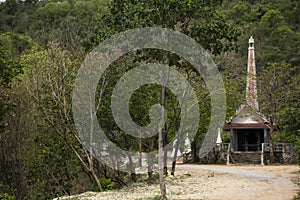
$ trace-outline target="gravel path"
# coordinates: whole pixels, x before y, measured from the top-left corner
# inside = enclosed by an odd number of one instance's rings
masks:
[[[199,165],[178,165],[177,168],[180,169],[184,169],[205,170],[209,170],[224,173],[232,174],[250,178],[257,179],[271,179],[276,177],[275,174],[270,173],[266,172],[262,172],[251,170],[247,170],[235,168],[223,166]]]
[[[177,169],[185,170],[189,171],[193,170],[200,171],[213,171],[217,173],[227,175],[231,175],[233,179],[237,179],[244,180],[243,183],[238,183],[238,181],[231,182],[230,184],[236,185],[235,187],[222,191],[224,199],[251,199],[270,200],[268,199],[277,200],[291,200],[295,195],[300,188],[296,184],[300,179],[299,166],[293,165],[269,166],[259,166],[261,165],[246,166],[228,165],[230,166],[218,165],[178,165]],[[243,184],[243,187],[238,190],[235,189],[239,184]],[[252,184],[244,184],[246,182],[250,183]],[[255,190],[249,190],[250,188]],[[242,195],[246,193],[248,195]],[[242,196],[244,198],[238,198]],[[210,197],[209,199],[214,199]]]
[[[295,180],[300,180],[299,171],[299,166],[293,165],[269,166],[259,166],[249,165],[245,166],[229,165],[177,165],[176,169],[175,176],[169,176],[165,179],[168,190],[168,197],[172,195],[172,200],[292,200],[300,188],[295,184]],[[59,198],[59,200],[64,199],[95,200],[147,200],[152,199],[160,194],[159,185],[157,184],[136,183],[120,190],[102,192],[102,193],[89,192],[71,197]]]

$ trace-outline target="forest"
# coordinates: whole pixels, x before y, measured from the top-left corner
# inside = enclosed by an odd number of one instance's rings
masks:
[[[131,29],[145,27],[162,27],[178,31],[192,38],[208,51],[216,64],[225,84],[227,105],[226,118],[233,116],[238,106],[245,103],[245,90],[247,71],[247,56],[248,40],[251,35],[255,40],[255,54],[257,73],[259,111],[280,128],[274,134],[274,143],[293,143],[298,153],[298,160],[300,165],[300,4],[298,0],[125,0],[7,0],[0,3],[0,199],[49,199],[64,195],[78,194],[87,191],[103,191],[123,187],[139,179],[133,167],[130,173],[114,170],[95,159],[91,151],[85,147],[78,136],[72,115],[72,93],[76,75],[85,57],[101,42],[113,35]],[[197,133],[191,145],[193,156],[197,157],[197,153],[203,141],[210,119],[211,100],[204,81],[188,62],[176,55],[160,50],[146,49],[127,53],[114,62],[107,70],[97,85],[97,118],[107,137],[121,148],[130,151],[150,152],[159,148],[159,136],[155,136],[141,140],[123,132],[116,123],[110,109],[111,103],[110,99],[115,84],[127,71],[142,63],[166,63],[186,77],[195,90],[198,99],[201,116]],[[133,121],[142,126],[148,125],[150,121],[149,110],[153,104],[162,104],[166,107],[167,119],[162,134],[164,145],[171,141],[179,127],[180,115],[180,106],[171,90],[154,84],[150,84],[139,88],[130,99],[130,114]],[[148,182],[155,181],[156,173],[149,169]]]

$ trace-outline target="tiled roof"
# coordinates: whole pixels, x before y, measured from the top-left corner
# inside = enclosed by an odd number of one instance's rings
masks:
[[[225,124],[223,128],[223,129],[238,128],[245,128],[247,127],[252,128],[256,128],[260,127],[263,128],[267,127],[267,124],[261,123],[234,123],[230,124]]]

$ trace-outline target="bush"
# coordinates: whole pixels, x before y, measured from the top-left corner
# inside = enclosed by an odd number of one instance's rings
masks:
[[[14,196],[10,196],[9,194],[5,193],[4,194],[0,194],[0,200],[15,200]]]
[[[115,183],[111,181],[111,179],[100,178],[99,180],[103,190],[105,191],[108,190],[112,190],[115,184],[113,184]]]
[[[226,164],[226,160],[222,157],[218,159],[216,163],[217,164],[223,165]]]

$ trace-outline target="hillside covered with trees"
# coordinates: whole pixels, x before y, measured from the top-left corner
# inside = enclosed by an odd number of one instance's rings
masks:
[[[300,4],[299,0],[167,0],[110,0],[24,0],[7,0],[0,4],[0,197],[20,199],[50,199],[58,196],[75,194],[87,191],[101,191],[121,187],[139,179],[134,170],[129,174],[111,169],[92,157],[92,153],[86,149],[78,137],[72,116],[72,92],[76,75],[85,57],[95,47],[110,36],[129,29],[144,27],[163,27],[179,31],[191,37],[209,51],[218,67],[225,83],[227,102],[227,118],[234,115],[239,105],[245,103],[245,94],[248,39],[252,35],[255,40],[255,48],[260,111],[280,128],[274,135],[274,142],[284,142],[296,144],[300,164]],[[110,110],[111,103],[110,99],[115,84],[127,71],[144,62],[166,63],[183,74],[194,88],[199,101],[199,109],[201,113],[201,119],[196,137],[192,144],[193,156],[200,148],[210,120],[210,98],[204,81],[188,63],[178,56],[164,51],[147,49],[126,54],[113,63],[99,82],[97,90],[99,94],[96,98],[99,102],[97,117],[108,138],[123,149],[130,151],[139,151],[139,140],[123,132],[117,125]],[[163,139],[165,144],[171,141],[179,127],[180,115],[180,107],[172,91],[165,88],[165,96],[161,92],[163,87],[153,84],[140,87],[130,100],[130,115],[137,124],[145,126],[151,121],[148,112],[152,105],[159,103],[165,106],[168,118],[163,129]],[[142,148],[144,152],[150,152],[158,148],[158,135],[150,138],[143,139]],[[149,182],[153,181],[155,175],[151,171],[148,175]]]

